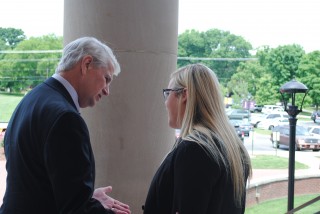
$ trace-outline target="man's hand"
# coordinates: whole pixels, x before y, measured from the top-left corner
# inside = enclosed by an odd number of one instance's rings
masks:
[[[103,187],[95,189],[95,190],[92,197],[97,200],[102,204],[105,209],[110,209],[116,214],[131,214],[131,212],[128,205],[125,204],[119,201],[114,199],[111,197],[107,195],[107,193],[111,193],[112,189],[111,185],[106,187]]]

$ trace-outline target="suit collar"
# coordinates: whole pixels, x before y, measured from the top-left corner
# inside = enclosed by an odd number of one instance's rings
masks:
[[[77,107],[72,98],[72,97],[68,91],[64,86],[64,85],[54,78],[53,77],[49,77],[44,83],[45,84],[57,91],[62,95],[63,95],[68,102],[74,106],[74,108],[78,111]]]

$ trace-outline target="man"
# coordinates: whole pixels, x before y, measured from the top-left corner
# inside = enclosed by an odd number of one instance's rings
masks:
[[[109,95],[109,87],[114,75],[119,75],[120,67],[110,48],[93,37],[84,37],[76,40],[67,45],[64,49],[62,57],[53,76],[27,94],[18,105],[9,122],[4,141],[5,153],[7,161],[6,165],[7,173],[7,184],[2,206],[0,210],[0,214],[31,213],[37,214],[66,213],[93,213],[97,214],[106,213],[126,214],[131,213],[128,206],[106,195],[113,189],[109,186],[94,190],[95,172],[95,164],[87,125],[79,113],[80,108],[92,107],[104,96]]]

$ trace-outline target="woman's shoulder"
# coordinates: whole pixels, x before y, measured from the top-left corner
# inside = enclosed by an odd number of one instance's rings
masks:
[[[196,141],[181,139],[180,140],[177,146],[177,148],[178,148],[182,149],[181,148],[191,147],[195,147],[199,146],[199,142],[198,144]]]
[[[198,142],[189,140],[182,140],[178,145],[175,150],[173,155],[173,159],[176,164],[180,163],[184,165],[186,163],[190,163],[189,167],[192,162],[192,165],[196,168],[200,166],[202,167],[205,166],[209,169],[210,168],[212,172],[216,172],[216,170],[220,170],[219,163],[219,161],[214,158],[208,148]]]
[[[183,152],[186,153],[194,153],[192,154],[199,153],[204,153],[206,152],[206,148],[202,145],[199,143],[195,141],[189,140],[181,140],[178,144],[176,148],[176,152],[179,153]]]

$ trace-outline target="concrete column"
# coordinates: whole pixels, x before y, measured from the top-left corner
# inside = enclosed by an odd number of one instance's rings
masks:
[[[122,68],[122,72],[114,80],[111,86],[111,94],[105,98],[93,108],[83,109],[82,114],[88,125],[91,135],[91,142],[94,148],[96,163],[96,187],[112,185],[113,189],[111,196],[129,204],[132,209],[133,213],[142,213],[141,207],[144,203],[151,180],[156,170],[164,157],[170,150],[174,142],[174,131],[168,127],[167,116],[161,89],[167,87],[170,73],[176,69],[178,25],[178,0],[132,0],[128,1],[120,0],[67,0],[64,4],[64,39],[65,43],[82,36],[93,36],[107,43],[114,50]]]

